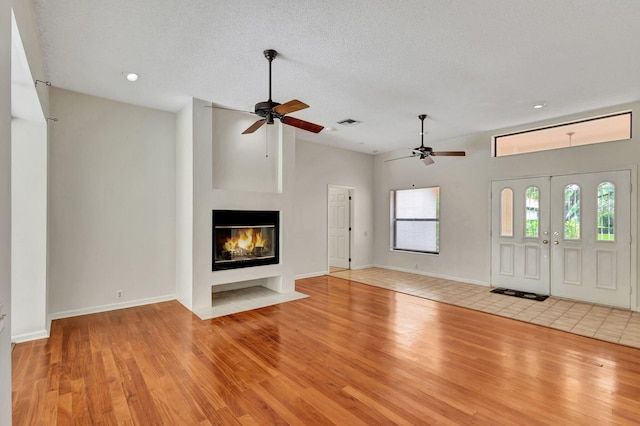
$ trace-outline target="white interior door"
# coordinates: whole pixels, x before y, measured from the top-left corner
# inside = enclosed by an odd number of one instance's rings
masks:
[[[629,308],[631,287],[630,276],[631,261],[630,198],[630,170],[560,176],[553,176],[551,183],[551,205],[552,235],[551,254],[552,258],[551,279],[551,295],[606,305]]]
[[[335,187],[329,187],[329,199],[328,206],[329,216],[328,220],[329,226],[329,236],[328,240],[329,250],[329,266],[348,269],[350,268],[350,190],[345,188]]]
[[[517,179],[492,182],[492,257],[491,280],[493,286],[542,294],[549,294],[549,199],[550,178],[546,177],[539,178]]]

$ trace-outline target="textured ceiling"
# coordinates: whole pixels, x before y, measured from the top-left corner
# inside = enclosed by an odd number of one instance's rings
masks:
[[[238,0],[34,0],[48,78],[55,86],[116,100],[177,112],[192,96],[230,108],[250,110],[256,102],[268,99],[268,63],[261,52],[269,47],[280,52],[273,64],[273,100],[283,103],[296,97],[312,107],[291,115],[337,129],[316,135],[298,130],[299,138],[372,154],[419,144],[419,114],[428,113],[426,141],[436,149],[446,149],[447,140],[455,137],[640,100],[640,0],[405,0],[319,1],[281,0],[275,2]],[[131,84],[122,75],[130,70],[141,74],[138,82]],[[349,117],[362,123],[347,128],[336,123]],[[530,105],[543,100],[548,107],[535,111]]]

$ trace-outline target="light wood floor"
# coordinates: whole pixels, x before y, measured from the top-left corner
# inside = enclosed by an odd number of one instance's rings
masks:
[[[640,416],[640,350],[416,297],[329,276],[298,280],[296,289],[311,297],[203,322],[175,301],[54,321],[50,339],[18,344],[13,352],[13,413],[15,425],[94,424],[180,425],[237,424],[328,424],[353,425],[402,424],[636,424]]]

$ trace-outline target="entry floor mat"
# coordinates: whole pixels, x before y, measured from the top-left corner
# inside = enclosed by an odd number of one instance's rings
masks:
[[[539,301],[544,301],[550,296],[545,295],[541,295],[534,293],[520,291],[503,288],[497,288],[490,291],[493,293],[502,294],[515,297]]]

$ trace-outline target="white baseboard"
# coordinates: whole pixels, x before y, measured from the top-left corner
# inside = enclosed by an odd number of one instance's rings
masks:
[[[355,266],[350,269],[354,270],[360,270],[375,267],[375,265],[358,265],[360,266]]]
[[[326,271],[324,271],[320,272],[309,273],[305,274],[297,275],[294,277],[295,280],[307,278],[311,278],[321,276],[326,275],[330,272]]]
[[[39,339],[48,338],[49,334],[47,330],[42,330],[34,332],[26,333],[15,335],[11,337],[11,343],[22,343],[30,341]]]
[[[49,320],[53,320],[89,314],[97,313],[132,307],[174,300],[176,300],[176,294],[170,294],[168,295],[160,296],[144,299],[140,299],[118,303],[85,308],[49,314]]]
[[[489,288],[490,284],[489,283],[482,281],[447,275],[421,271],[420,270],[400,268],[390,266],[382,265],[374,265],[373,267],[384,269],[392,270],[414,274],[419,275],[427,276],[435,278],[445,279],[453,281],[484,286]]]

